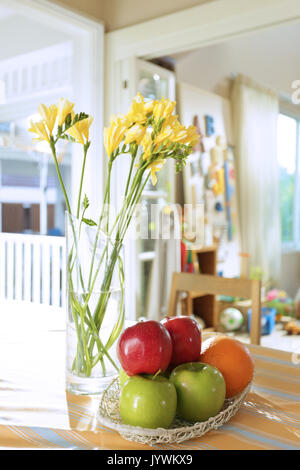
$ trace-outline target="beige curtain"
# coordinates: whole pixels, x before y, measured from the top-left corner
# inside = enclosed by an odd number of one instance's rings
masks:
[[[241,250],[251,255],[249,266],[260,266],[266,278],[278,282],[280,275],[281,244],[280,233],[279,169],[277,161],[277,131],[278,107],[278,97],[276,93],[257,84],[247,77],[240,75],[234,81],[232,95],[233,128],[234,134],[239,208],[240,224]]]

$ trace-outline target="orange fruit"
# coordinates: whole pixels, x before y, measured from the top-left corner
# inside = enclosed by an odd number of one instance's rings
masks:
[[[223,375],[226,385],[226,398],[232,397],[240,393],[248,385],[252,378],[254,373],[254,361],[248,349],[244,344],[237,340],[227,336],[220,335],[207,339],[203,343],[200,361],[211,365],[217,368]]]

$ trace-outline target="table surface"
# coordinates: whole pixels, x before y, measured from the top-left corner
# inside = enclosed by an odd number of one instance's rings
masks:
[[[0,304],[0,449],[107,449],[111,450],[132,449],[150,449],[150,447],[126,441],[115,432],[103,426],[96,420],[99,398],[73,395],[65,391],[65,337],[63,312],[42,312],[31,307],[24,309],[23,304],[17,308]],[[255,362],[256,369],[253,387],[241,409],[226,425],[197,439],[190,440],[180,444],[156,445],[153,449],[188,450],[247,449],[300,449],[300,355],[256,346],[250,346]]]

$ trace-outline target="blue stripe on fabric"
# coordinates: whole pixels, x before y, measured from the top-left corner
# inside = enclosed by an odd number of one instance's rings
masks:
[[[295,428],[300,429],[300,424],[294,423],[289,420],[286,418],[278,415],[274,415],[272,416],[269,411],[267,416],[264,414],[250,410],[243,408],[242,412],[245,413],[250,414],[253,416],[258,416],[263,419],[274,422],[277,424],[283,424],[290,427],[294,427]]]
[[[201,440],[197,442],[195,442],[183,441],[183,442],[176,444],[175,444],[177,449],[179,448],[192,450],[196,449],[197,450],[219,450],[218,448],[211,445],[210,444],[202,443]],[[194,438],[197,439],[202,439],[200,438]]]
[[[28,442],[38,445],[43,445],[42,443],[38,442],[38,439],[31,436],[30,436],[21,429],[16,426],[8,426],[8,430],[9,429],[20,437],[21,437],[22,440],[26,440]]]
[[[252,390],[256,390],[261,391],[267,394],[278,396],[282,398],[292,400],[298,402],[300,402],[300,397],[295,395],[275,390],[273,390],[269,388],[265,388],[255,384],[253,385],[252,386]]]
[[[86,450],[82,447],[79,447],[75,444],[69,442],[50,429],[48,428],[34,427],[30,427],[28,428],[32,430],[38,435],[49,442],[60,446],[61,447],[76,450]]]
[[[300,368],[300,366],[292,363],[292,361],[287,361],[280,359],[263,356],[255,354],[252,354],[253,357],[259,359],[263,361],[272,362],[270,363],[275,363],[283,365],[287,365],[293,368]]]
[[[88,425],[90,421],[90,417],[86,417],[80,416],[79,418],[76,414],[69,411],[69,415],[74,421],[81,422],[86,422]],[[113,430],[102,425],[98,423],[97,423],[95,427],[96,427],[96,430],[101,430],[112,433],[116,433],[117,432]],[[86,431],[94,431],[94,429],[86,429]],[[74,431],[76,431],[75,429]]]
[[[281,374],[280,376],[274,372],[273,372],[268,369],[259,367],[259,371],[255,370],[255,377],[261,376],[262,377],[268,377],[285,382],[289,382],[298,385],[300,390],[300,378],[296,377],[291,377],[291,375],[285,375]]]
[[[226,424],[221,427],[222,430],[224,428],[231,431],[235,432],[244,436],[247,438],[263,443],[269,445],[281,448],[287,450],[299,450],[300,448],[292,445],[287,444],[261,435],[252,433],[252,432],[227,424]]]

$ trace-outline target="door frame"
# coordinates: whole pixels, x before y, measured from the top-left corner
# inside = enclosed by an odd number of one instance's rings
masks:
[[[104,26],[103,22],[88,18],[67,8],[58,5],[49,0],[0,0],[0,3],[12,9],[16,9],[19,14],[32,18],[42,24],[62,31],[69,34],[73,37],[75,56],[80,58],[75,62],[74,85],[77,95],[76,108],[91,114],[95,118],[91,131],[92,146],[90,152],[90,160],[87,165],[85,183],[91,203],[91,215],[96,218],[99,214],[99,208],[103,198],[103,179],[98,175],[103,175],[104,160],[103,143],[103,116],[104,54]],[[78,187],[80,166],[75,163],[73,167],[74,172],[73,187]],[[73,161],[81,161],[81,155]],[[80,71],[80,79],[76,80],[79,75],[76,70]],[[82,87],[82,82],[87,85]],[[77,148],[75,152],[77,157]]]
[[[119,110],[118,91],[120,87],[120,78],[118,74],[118,62],[124,59],[129,59],[133,57],[149,59],[174,53],[194,50],[198,48],[215,44],[285,24],[300,22],[300,2],[296,0],[251,0],[251,2],[245,2],[233,0],[216,0],[135,25],[107,33],[105,39],[105,123],[111,115]]]
[[[233,0],[215,0],[204,4],[139,24],[105,34],[105,105],[104,114],[105,124],[108,124],[110,115],[120,112],[124,112],[124,104],[128,102],[128,96],[132,96],[135,84],[135,70],[134,65],[137,58],[149,59],[174,53],[194,50],[198,48],[223,42],[235,38],[248,35],[284,24],[300,22],[300,0],[251,0],[251,2],[245,2]],[[136,274],[132,268],[129,277],[131,287],[127,296],[126,306],[131,318],[135,318],[135,302],[134,289],[137,283]],[[134,246],[127,254],[133,266],[135,254]],[[115,188],[116,194],[121,186],[122,176],[121,171],[119,181],[117,176]],[[124,67],[126,71],[124,77]]]

